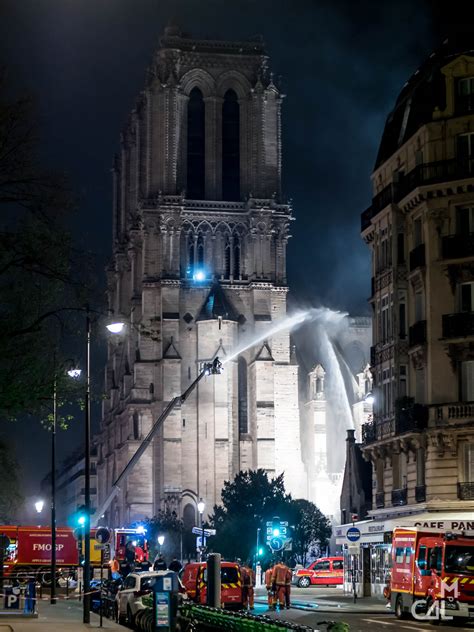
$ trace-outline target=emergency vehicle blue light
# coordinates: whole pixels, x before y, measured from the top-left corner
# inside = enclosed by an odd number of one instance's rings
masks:
[[[197,282],[201,282],[205,280],[206,279],[206,275],[204,270],[202,269],[196,269],[193,273],[193,280]]]

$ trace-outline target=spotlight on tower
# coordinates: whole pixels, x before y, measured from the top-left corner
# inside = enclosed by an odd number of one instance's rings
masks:
[[[197,282],[201,282],[205,280],[206,278],[206,276],[204,270],[200,269],[196,269],[193,274],[193,280]]]

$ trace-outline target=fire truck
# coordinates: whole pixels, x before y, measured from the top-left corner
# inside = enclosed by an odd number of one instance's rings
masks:
[[[465,535],[461,532],[450,532],[433,529],[415,528],[398,528],[394,530],[392,545],[391,603],[397,617],[401,619],[411,615],[422,620],[438,621],[442,619],[452,618],[461,623],[474,618],[474,537]]]
[[[51,556],[52,544],[51,529],[43,527],[13,526],[0,526],[0,533],[8,538],[9,544],[4,553],[4,570],[6,576],[25,577],[34,575],[45,585],[51,584]],[[105,547],[94,538],[98,529],[91,529],[91,566],[100,567],[102,558],[104,563],[115,557],[124,571],[128,565],[127,554],[127,545],[130,543],[135,555],[135,565],[141,568],[148,568],[149,551],[147,538],[143,528],[127,528],[111,530],[110,545],[106,548],[107,552],[105,559],[101,557]],[[58,574],[73,572],[81,563],[83,551],[83,543],[80,529],[74,530],[68,527],[57,527],[56,532],[56,561]]]

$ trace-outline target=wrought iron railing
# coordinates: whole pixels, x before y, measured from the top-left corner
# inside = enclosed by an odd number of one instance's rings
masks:
[[[419,432],[428,426],[429,410],[427,406],[415,403],[407,407],[397,409],[395,413],[395,429],[397,434],[402,434],[408,432]]]
[[[442,334],[444,338],[454,338],[470,336],[474,336],[474,312],[462,312],[460,313],[442,315]]]
[[[474,482],[458,482],[458,498],[461,500],[474,500]]]
[[[420,244],[410,251],[409,256],[409,260],[410,272],[417,268],[423,267],[426,265],[425,254],[425,243]]]
[[[392,504],[393,506],[397,506],[406,505],[407,503],[407,488],[402,488],[404,489],[398,489],[392,490]]]
[[[464,234],[456,234],[442,237],[442,256],[446,259],[454,259],[470,257],[474,256],[474,233],[468,233]]]
[[[367,444],[371,443],[377,440],[376,429],[376,425],[374,421],[362,424],[362,443]]]
[[[425,344],[427,339],[427,325],[426,320],[422,320],[417,322],[409,328],[409,346],[412,347],[419,345]]]

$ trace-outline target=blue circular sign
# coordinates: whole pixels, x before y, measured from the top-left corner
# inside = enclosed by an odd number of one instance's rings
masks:
[[[360,530],[356,527],[351,527],[347,530],[346,534],[346,538],[351,542],[356,542],[360,539],[361,535],[361,534]]]
[[[270,541],[270,546],[272,550],[277,551],[282,549],[284,545],[284,541],[282,538],[278,537],[273,537]]]

